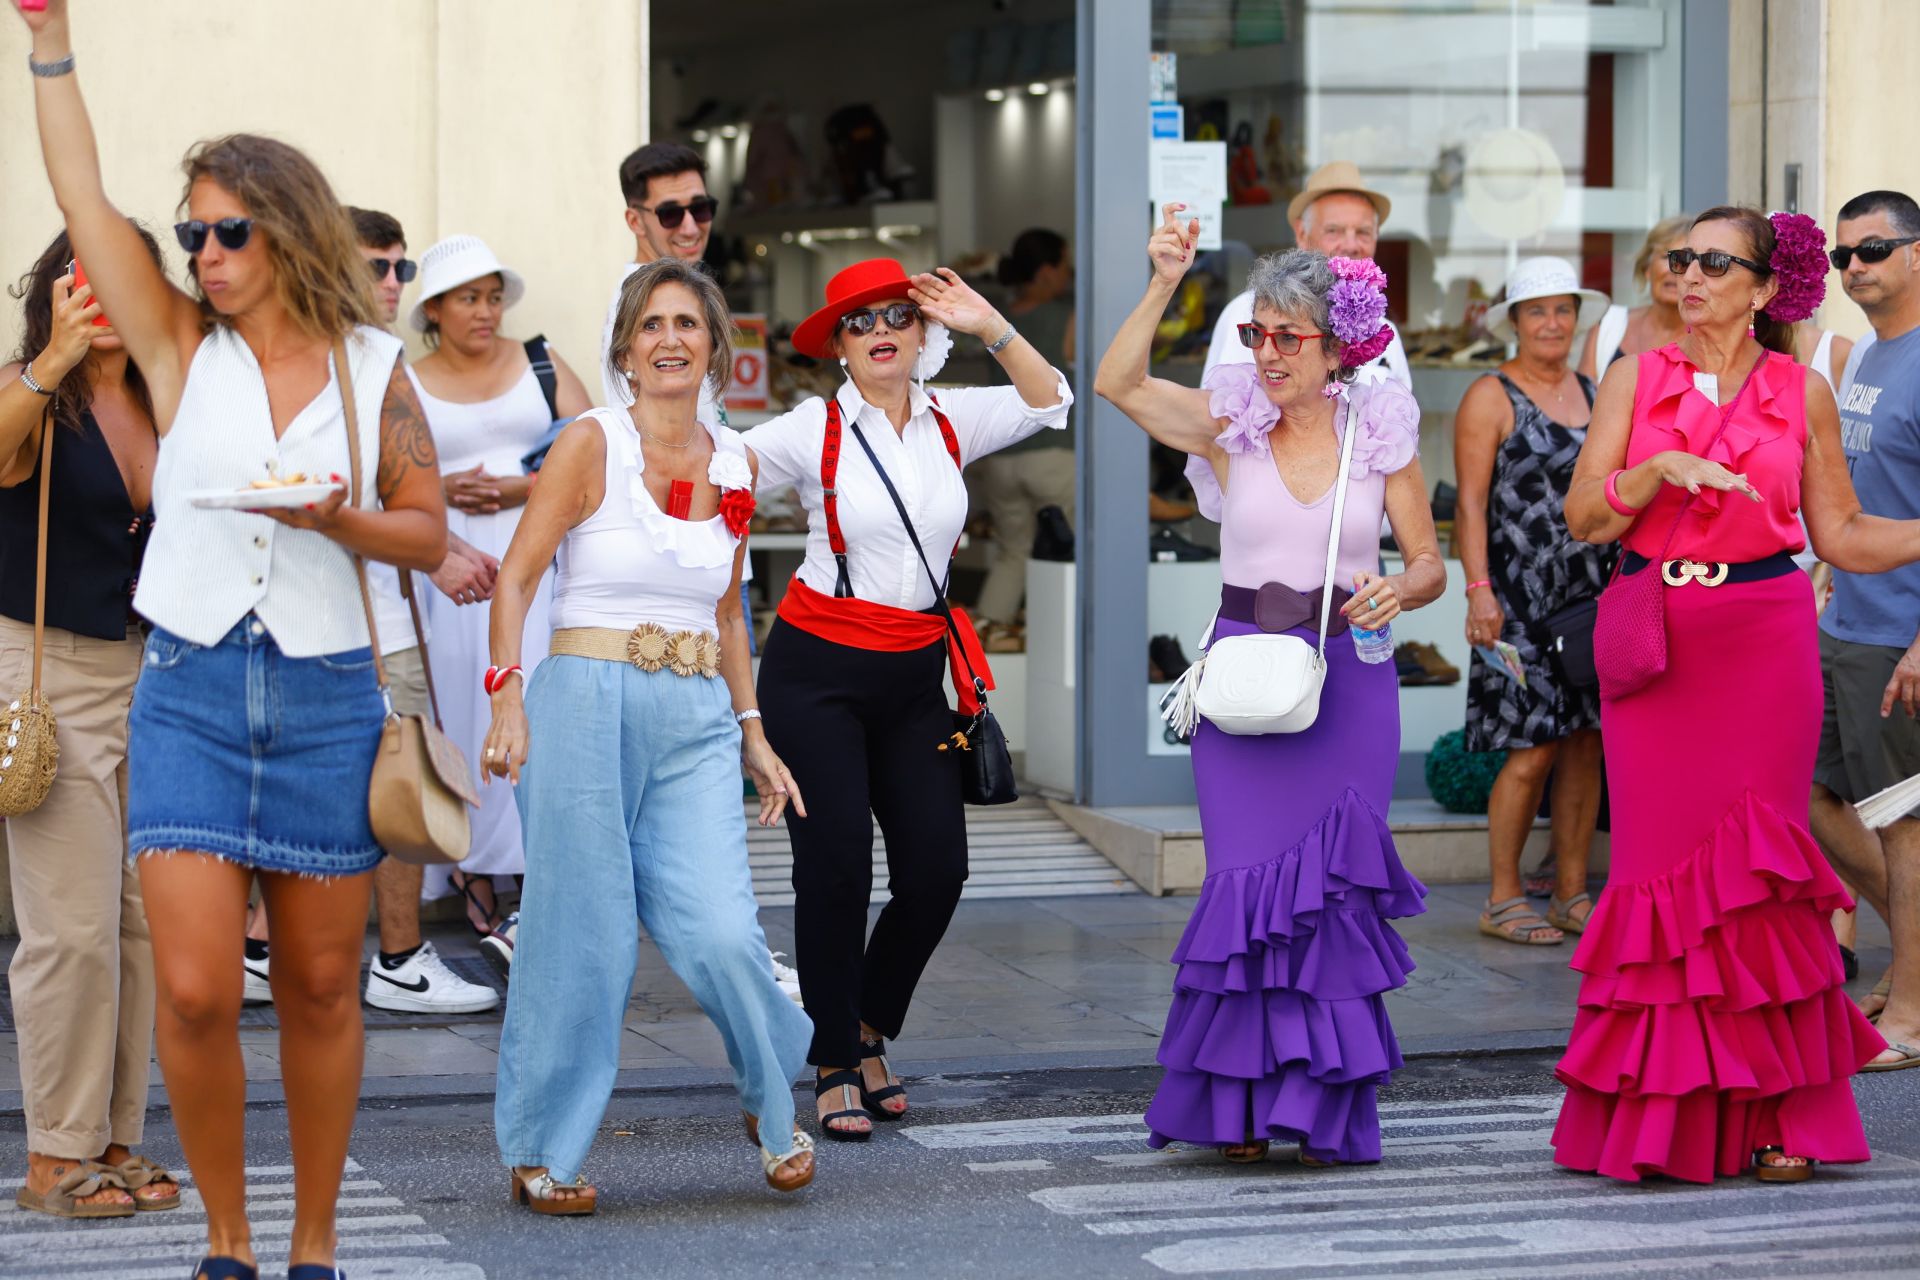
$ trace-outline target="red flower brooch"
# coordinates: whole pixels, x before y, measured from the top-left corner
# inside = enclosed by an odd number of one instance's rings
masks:
[[[735,488],[722,491],[719,504],[719,511],[730,534],[737,538],[744,536],[756,509],[756,499],[752,490],[745,488]]]

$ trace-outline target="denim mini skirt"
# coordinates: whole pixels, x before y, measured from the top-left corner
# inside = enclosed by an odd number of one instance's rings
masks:
[[[128,846],[133,856],[174,851],[200,852],[265,872],[327,877],[368,873],[383,857],[370,828],[367,791],[385,716],[369,647],[309,658],[288,658],[259,619],[249,613],[217,645],[200,646],[157,627],[147,641],[129,720]]]

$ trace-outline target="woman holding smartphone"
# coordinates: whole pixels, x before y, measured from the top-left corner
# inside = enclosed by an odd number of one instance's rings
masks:
[[[128,832],[152,926],[159,1000],[158,1049],[181,1142],[207,1215],[208,1251],[193,1273],[200,1280],[256,1280],[244,1175],[245,1075],[238,1035],[246,903],[256,876],[275,932],[274,990],[295,1174],[288,1280],[335,1280],[335,1207],[355,1110],[364,1048],[357,986],[372,870],[380,859],[364,800],[384,717],[353,560],[356,555],[430,572],[445,558],[446,526],[434,444],[379,311],[350,220],[323,175],[303,153],[271,139],[237,134],[197,145],[185,158],[184,219],[174,230],[191,263],[192,295],[173,286],[103,190],[93,131],[78,87],[65,0],[51,0],[44,11],[23,13],[33,37],[29,58],[45,165],[67,227],[132,358],[147,380],[162,448],[153,483],[156,523],[133,604],[152,625],[130,716]],[[202,507],[190,496],[205,490],[237,492],[299,475],[335,482],[328,494],[267,512]],[[348,505],[349,429],[358,424],[359,504]]]

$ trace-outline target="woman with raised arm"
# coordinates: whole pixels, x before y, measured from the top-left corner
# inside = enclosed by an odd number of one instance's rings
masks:
[[[10,697],[27,687],[34,657],[41,484],[48,487],[43,689],[56,717],[61,763],[45,801],[7,821],[7,846],[20,942],[9,967],[27,1130],[27,1173],[16,1199],[20,1207],[62,1217],[97,1219],[179,1206],[179,1184],[165,1169],[132,1152],[143,1136],[153,1040],[153,957],[136,873],[126,860],[127,705],[140,670],[141,642],[131,596],[152,523],[150,493],[157,443],[146,385],[87,285],[74,279],[72,242],[62,230],[14,292],[23,302],[23,334],[17,362],[0,367],[0,687]],[[150,234],[138,233],[156,265],[161,252]]]
[[[384,718],[353,557],[432,572],[446,555],[446,526],[433,442],[374,298],[350,221],[322,174],[303,153],[271,139],[237,134],[196,145],[185,158],[184,218],[174,230],[189,258],[193,293],[174,288],[104,192],[91,125],[79,91],[65,0],[50,0],[43,11],[27,12],[40,139],[54,194],[103,306],[147,381],[162,445],[154,480],[156,523],[133,604],[152,626],[130,719],[128,822],[153,936],[159,994],[158,1049],[183,1149],[207,1214],[208,1248],[198,1280],[252,1280],[257,1275],[247,1214],[244,1163],[245,1073],[237,1031],[242,989],[241,953],[249,888],[256,876],[275,930],[274,988],[295,1182],[289,1280],[333,1280],[338,1191],[354,1117],[364,1049],[357,987],[372,870],[380,859],[364,801]],[[200,504],[300,476],[334,484],[324,496],[263,512]],[[360,474],[350,486],[349,424],[357,419]]]
[[[1666,265],[1681,282],[1680,313],[1689,331],[1679,341],[1617,363],[1605,374],[1564,507],[1573,538],[1624,545],[1620,575],[1601,602],[1596,636],[1603,742],[1613,810],[1611,874],[1571,962],[1583,975],[1576,1021],[1556,1072],[1568,1091],[1553,1137],[1557,1164],[1631,1181],[1656,1174],[1700,1182],[1753,1170],[1761,1181],[1803,1182],[1817,1163],[1869,1159],[1850,1076],[1886,1046],[1845,993],[1829,915],[1850,900],[1808,831],[1808,804],[1824,705],[1810,582],[1792,563],[1807,530],[1822,561],[1856,573],[1877,573],[1920,559],[1920,523],[1863,515],[1849,478],[1833,392],[1791,356],[1791,325],[1813,313],[1825,291],[1824,237],[1809,217],[1723,206],[1700,214]]]
[[[1064,430],[1072,398],[1064,379],[1009,322],[951,271],[911,276],[893,259],[869,259],[829,279],[824,304],[794,330],[795,349],[821,360],[839,359],[847,377],[830,399],[812,399],[744,435],[767,486],[794,484],[809,515],[806,558],[782,600],[762,657],[759,686],[771,740],[809,796],[809,814],[793,823],[796,952],[804,1004],[815,1028],[807,1060],[817,1067],[816,1102],[822,1132],[833,1141],[866,1141],[875,1121],[901,1118],[910,1104],[886,1054],[886,1041],[899,1035],[919,978],[948,926],[967,875],[967,838],[957,753],[939,749],[954,728],[941,676],[952,664],[943,610],[945,566],[967,516],[964,465],[1048,428]],[[928,393],[923,383],[940,369],[952,344],[951,329],[983,341],[1013,385]],[[890,897],[868,936],[875,821],[886,842]],[[959,644],[978,643],[963,620],[953,630]]]
[[[1154,329],[1190,264],[1199,227],[1171,203],[1148,246],[1153,272],[1147,291],[1102,359],[1095,388],[1156,440],[1206,461],[1199,475],[1222,512],[1222,595],[1214,638],[1286,633],[1315,646],[1326,627],[1324,681],[1316,717],[1300,732],[1235,736],[1202,719],[1191,746],[1208,869],[1200,897],[1173,959],[1180,971],[1158,1059],[1167,1070],[1146,1115],[1153,1146],[1175,1141],[1218,1146],[1230,1162],[1265,1160],[1270,1140],[1297,1144],[1301,1163],[1318,1166],[1380,1159],[1376,1090],[1401,1062],[1383,994],[1402,985],[1413,963],[1386,920],[1422,913],[1425,888],[1401,866],[1386,819],[1400,747],[1398,689],[1391,662],[1364,658],[1349,630],[1379,633],[1399,614],[1437,599],[1446,582],[1417,454],[1418,408],[1410,392],[1392,379],[1359,370],[1389,343],[1383,275],[1374,264],[1297,249],[1260,258],[1250,276],[1254,316],[1239,332],[1255,363],[1220,364],[1196,390],[1148,374]],[[1378,573],[1382,514],[1403,556],[1402,573]]]
[[[636,391],[629,409],[594,408],[559,435],[505,555],[494,594],[487,689],[494,710],[482,761],[491,774],[513,779],[524,822],[527,866],[501,1051],[495,1130],[516,1201],[543,1215],[592,1214],[598,1193],[580,1172],[614,1086],[637,948],[636,916],[722,1034],[767,1185],[794,1192],[813,1180],[812,1141],[793,1124],[792,1081],[803,1065],[809,1021],[777,985],[752,894],[739,782],[742,759],[760,794],[763,826],[807,811],[787,769],[769,747],[756,702],[739,587],[753,502],[754,467],[737,434],[697,417],[703,384],[723,391],[731,363],[731,321],[720,287],[694,263],[667,257],[640,266],[624,280],[615,310],[609,364]],[[555,558],[550,652],[528,680],[522,668],[526,617]]]

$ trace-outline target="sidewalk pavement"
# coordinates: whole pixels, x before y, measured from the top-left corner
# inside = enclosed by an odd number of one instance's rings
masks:
[[[1196,899],[1141,895],[964,900],[921,985],[894,1061],[907,1076],[1150,1065],[1167,1011],[1173,970],[1167,961]],[[1476,885],[1433,886],[1424,916],[1396,923],[1419,965],[1406,988],[1388,995],[1389,1010],[1407,1056],[1448,1057],[1558,1049],[1571,1025],[1578,977],[1566,967],[1573,946],[1523,947],[1480,936],[1474,927],[1485,891]],[[427,1019],[369,1011],[364,1099],[492,1095],[500,1031],[499,1014]],[[721,1039],[651,945],[643,942],[617,1084],[622,1089],[691,1088],[731,1083]],[[242,1019],[250,1098],[262,1102],[280,1099],[277,1034],[270,1009],[249,1009]],[[1861,996],[1890,961],[1887,935],[1877,916],[1861,913],[1861,976],[1849,989]],[[434,929],[441,955],[471,981],[494,980],[464,929]],[[10,1005],[0,1036],[0,1113],[17,1114],[22,1104]],[[773,948],[792,952],[792,909],[771,906],[760,913]],[[166,1100],[156,1066],[153,1106]]]

